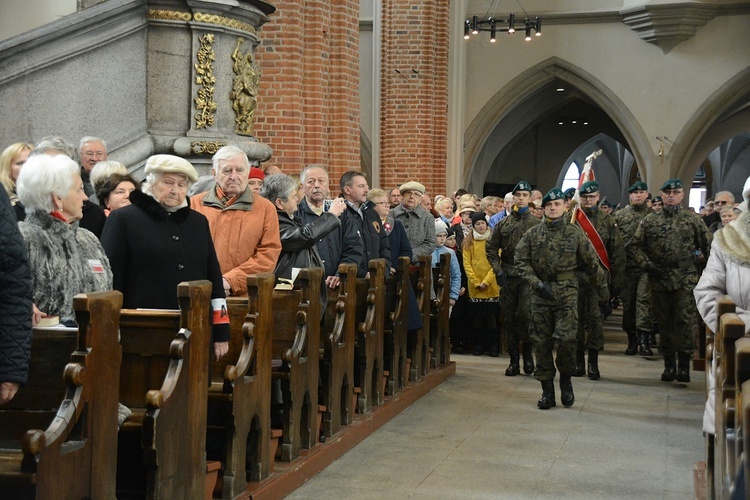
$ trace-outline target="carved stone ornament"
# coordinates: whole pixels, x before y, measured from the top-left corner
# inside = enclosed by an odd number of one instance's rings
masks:
[[[227,144],[222,142],[214,141],[194,141],[190,143],[190,149],[192,154],[197,155],[213,155],[222,147],[226,146]]]
[[[214,97],[216,79],[213,74],[213,62],[215,59],[215,53],[212,46],[214,39],[214,34],[205,34],[199,38],[200,46],[197,55],[197,64],[195,64],[195,83],[200,86],[194,101],[197,112],[194,119],[196,120],[195,129],[204,129],[214,125],[215,118],[215,114],[217,107]]]
[[[235,113],[235,133],[239,135],[253,136],[253,131],[254,112],[257,105],[257,93],[261,72],[259,66],[254,63],[252,48],[243,53],[239,50],[245,39],[238,38],[236,47],[232,55],[234,78],[231,92],[229,97],[232,101],[232,107]]]
[[[246,32],[252,35],[256,35],[256,31],[255,27],[248,23],[240,20],[208,13],[196,12],[193,14],[189,12],[160,9],[148,9],[146,15],[146,19],[189,22],[193,21],[208,24],[223,26]]]

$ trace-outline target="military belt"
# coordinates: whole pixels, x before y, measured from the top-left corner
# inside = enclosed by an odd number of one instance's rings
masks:
[[[552,274],[548,274],[543,281],[548,282],[559,282],[569,280],[576,278],[575,272],[571,271],[567,272]]]

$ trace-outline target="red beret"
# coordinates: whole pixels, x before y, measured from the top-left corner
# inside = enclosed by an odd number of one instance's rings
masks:
[[[250,169],[249,175],[249,179],[253,179],[253,178],[257,179],[264,180],[265,176],[264,172],[259,168],[251,166]]]

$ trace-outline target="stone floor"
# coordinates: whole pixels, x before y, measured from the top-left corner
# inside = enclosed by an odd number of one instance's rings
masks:
[[[532,376],[504,377],[508,356],[497,358],[456,355],[457,373],[294,492],[288,499],[498,499],[595,498],[693,499],[693,465],[705,458],[701,424],[705,381],[703,372],[692,372],[690,384],[660,382],[659,377],[663,367],[660,357],[624,356],[625,336],[617,326],[620,317],[613,316],[605,331],[606,347],[600,355],[601,381],[573,378],[576,403],[570,408],[561,407],[556,380],[558,407],[543,412],[535,407],[542,390]]]

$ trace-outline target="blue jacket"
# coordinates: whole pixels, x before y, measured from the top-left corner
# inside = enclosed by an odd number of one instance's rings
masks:
[[[432,267],[438,267],[440,260],[440,254],[447,253],[451,255],[450,264],[450,298],[454,300],[458,300],[461,284],[461,272],[456,253],[452,249],[445,246],[435,248],[432,254]]]

